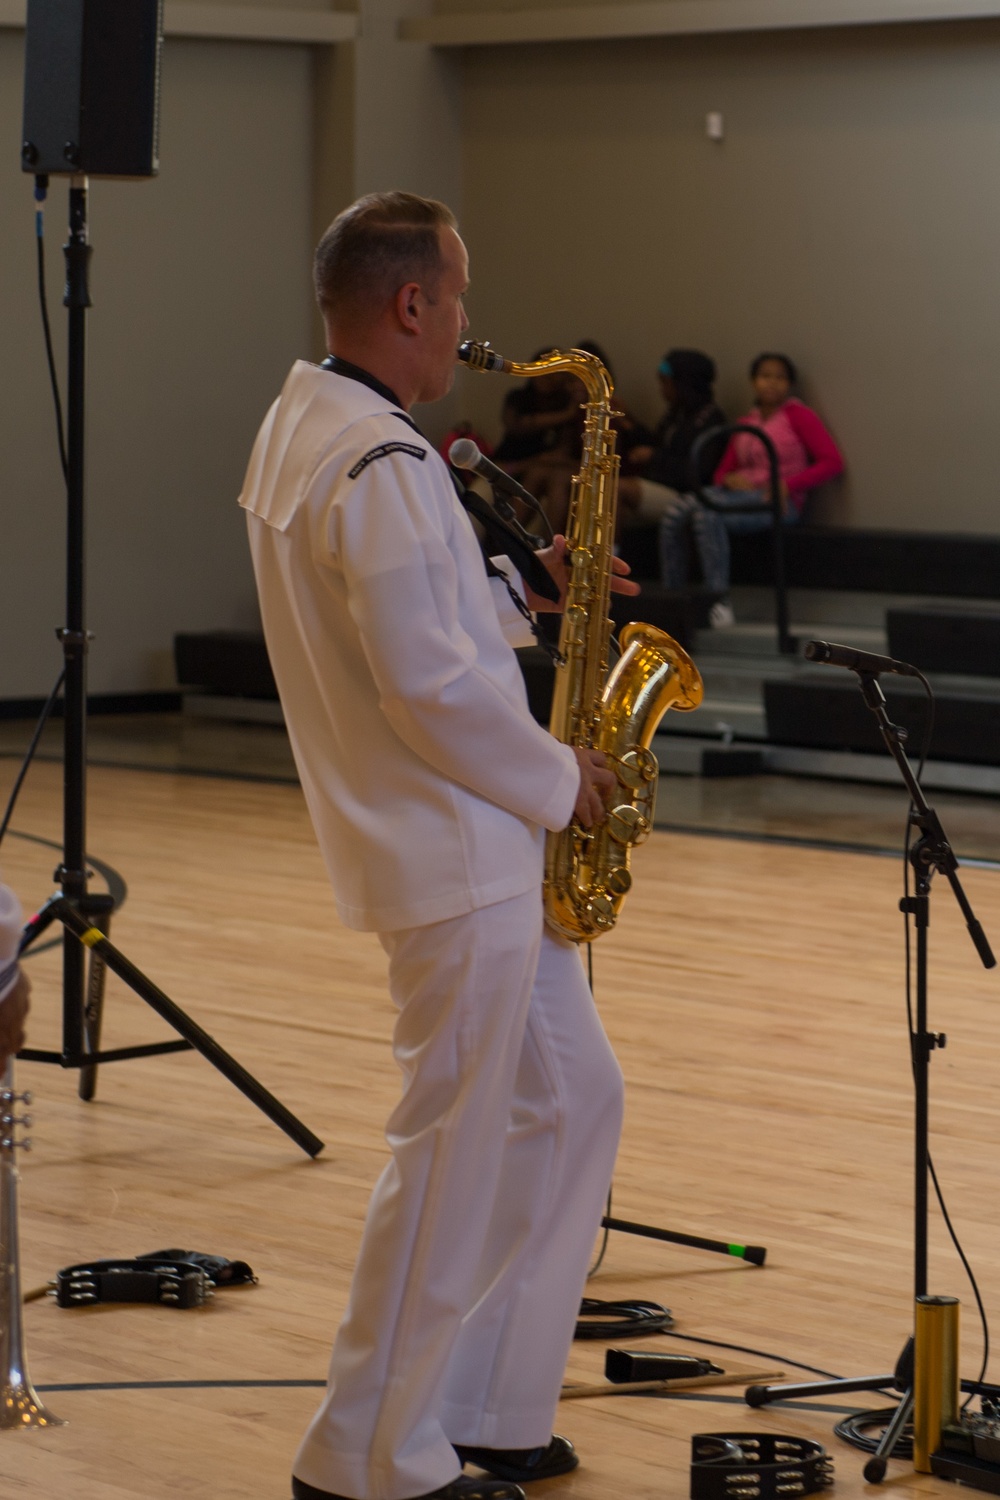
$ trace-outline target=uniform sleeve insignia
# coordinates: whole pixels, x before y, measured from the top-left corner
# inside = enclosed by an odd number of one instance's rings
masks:
[[[406,453],[422,461],[426,458],[427,450],[420,446],[403,441],[386,441],[370,450],[359,459],[349,471],[349,478],[354,479],[371,463],[381,458],[397,452]]]

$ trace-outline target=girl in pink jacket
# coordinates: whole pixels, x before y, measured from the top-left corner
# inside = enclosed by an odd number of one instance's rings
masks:
[[[735,433],[730,440],[707,493],[721,510],[697,504],[688,513],[665,516],[660,533],[662,579],[671,587],[683,587],[684,556],[678,529],[690,523],[706,586],[721,596],[711,609],[710,621],[716,627],[735,623],[728,598],[730,567],[729,533],[768,529],[773,515],[768,505],[770,472],[767,450],[762,442],[748,433]],[[764,429],[777,450],[785,524],[799,520],[808,492],[842,472],[843,460],[836,444],[816,412],[791,395],[797,372],[793,362],[784,354],[762,353],[755,358],[750,369],[756,405],[741,421]],[[757,501],[761,510],[726,513],[725,508]]]

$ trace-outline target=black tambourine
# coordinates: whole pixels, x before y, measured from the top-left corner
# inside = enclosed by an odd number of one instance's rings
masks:
[[[692,1500],[782,1500],[787,1497],[813,1494],[834,1484],[833,1461],[821,1444],[789,1435],[746,1432],[699,1433],[693,1436],[689,1494]]]

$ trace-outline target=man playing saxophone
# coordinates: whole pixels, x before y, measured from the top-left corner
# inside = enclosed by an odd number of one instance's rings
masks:
[[[488,570],[448,469],[408,416],[412,405],[441,398],[452,385],[468,278],[466,251],[446,206],[400,192],[362,198],[335,220],[316,250],[315,279],[331,357],[320,367],[297,361],[257,437],[242,495],[269,650],[300,775],[341,918],[351,928],[376,931],[388,958],[402,1096],[386,1127],[392,1156],[373,1192],[346,1313],[334,1343],[328,1389],[292,1464],[295,1500],[520,1500],[522,1483],[566,1472],[578,1463],[571,1442],[553,1434],[553,1421],[591,1248],[612,1172],[621,1119],[622,1078],[593,1005],[577,947],[544,928],[541,893],[545,830],[599,822],[615,780],[598,751],[561,744],[531,718],[512,645],[531,643],[521,609],[547,607],[499,557]],[[563,541],[539,557],[564,592]],[[615,564],[615,588],[637,589]]]

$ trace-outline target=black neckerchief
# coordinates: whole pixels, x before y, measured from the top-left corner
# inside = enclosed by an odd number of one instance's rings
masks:
[[[532,549],[493,506],[465,486],[456,470],[448,463],[448,470],[462,507],[480,522],[486,535],[486,544],[509,556],[518,572],[535,592],[554,601],[558,598],[557,586]],[[403,405],[393,390],[371,373],[334,353],[321,362],[320,368],[365,385],[398,408]],[[488,553],[482,549],[487,575],[501,578],[518,611],[527,619],[538,643],[556,660],[561,660],[560,654],[540,631],[534,618],[524,601],[512,586],[504,573],[493,564]],[[402,408],[391,413],[428,441],[417,425]]]
[[[356,381],[368,387],[397,407],[402,408],[402,403],[391,388],[369,372],[358,366],[332,353],[321,364],[320,368]],[[416,426],[404,412],[399,412],[410,425]]]

